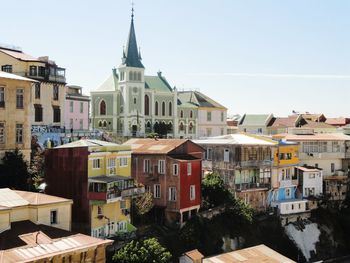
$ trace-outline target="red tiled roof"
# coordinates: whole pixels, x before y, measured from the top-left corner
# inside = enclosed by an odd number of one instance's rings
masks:
[[[275,120],[271,126],[272,127],[295,127],[296,122],[299,116],[300,115],[290,115],[292,116],[284,117],[276,117]]]

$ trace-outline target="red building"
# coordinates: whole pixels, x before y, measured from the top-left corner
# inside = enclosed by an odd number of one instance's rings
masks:
[[[146,190],[153,193],[155,207],[160,214],[165,216],[166,222],[181,224],[197,213],[200,207],[201,201],[201,175],[203,148],[189,140],[179,139],[132,139],[124,143],[132,146],[132,176],[137,182],[145,185]]]

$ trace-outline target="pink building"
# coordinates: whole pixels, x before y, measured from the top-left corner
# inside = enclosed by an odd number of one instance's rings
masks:
[[[82,87],[76,86],[66,86],[66,90],[65,113],[65,127],[67,132],[72,129],[75,131],[87,131],[89,128],[89,104],[90,100],[89,96],[83,95],[82,92]]]

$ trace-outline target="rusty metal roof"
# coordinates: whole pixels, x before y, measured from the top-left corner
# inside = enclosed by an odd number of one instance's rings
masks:
[[[169,153],[176,148],[188,141],[189,140],[183,139],[131,139],[124,143],[124,145],[131,145],[133,155],[134,154],[167,154]]]

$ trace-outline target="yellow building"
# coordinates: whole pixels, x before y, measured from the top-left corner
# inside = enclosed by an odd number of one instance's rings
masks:
[[[0,46],[0,66],[1,71],[11,73],[19,76],[26,77],[37,80],[37,82],[32,86],[31,99],[28,103],[30,106],[31,117],[28,119],[31,121],[32,129],[34,134],[41,134],[53,129],[53,127],[56,131],[60,128],[64,127],[65,85],[65,69],[57,66],[55,62],[51,60],[47,56],[36,58],[29,55],[14,47],[4,47]]]
[[[74,229],[84,233],[88,233],[95,237],[105,237],[127,233],[135,229],[131,224],[130,213],[131,197],[140,194],[144,192],[144,187],[137,187],[134,181],[131,177],[131,147],[126,145],[122,145],[96,140],[81,140],[50,149],[46,155],[46,178],[48,186],[47,192],[53,194],[64,197],[72,196],[75,205],[73,205],[73,225],[78,228]],[[67,184],[70,185],[69,191],[66,189]],[[63,179],[66,184],[61,184]]]
[[[31,111],[31,89],[36,81],[5,72],[0,71],[0,160],[6,151],[10,151],[16,148],[20,149],[23,154],[25,159],[28,161],[30,160],[31,144],[31,129],[30,125]]]

